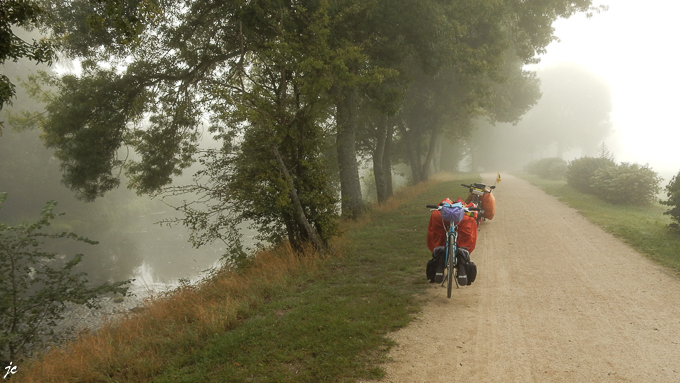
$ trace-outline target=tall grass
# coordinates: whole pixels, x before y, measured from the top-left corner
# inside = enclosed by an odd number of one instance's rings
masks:
[[[284,381],[311,382],[351,381],[381,377],[385,372],[379,367],[392,343],[385,335],[408,324],[423,302],[419,295],[428,284],[424,274],[425,264],[430,255],[424,243],[430,213],[423,206],[450,197],[464,196],[466,191],[457,184],[479,181],[476,175],[458,175],[455,182],[430,182],[404,189],[386,204],[372,207],[360,220],[341,223],[345,233],[333,243],[336,254],[325,258],[309,250],[306,254],[296,254],[286,245],[258,253],[251,265],[243,270],[221,270],[197,286],[183,286],[174,292],[149,299],[143,312],[118,322],[107,324],[95,333],[85,334],[66,346],[48,351],[42,357],[22,363],[14,380],[21,382],[280,382]]]
[[[223,269],[197,286],[188,285],[166,294],[148,299],[142,315],[134,315],[117,323],[107,323],[96,333],[83,334],[80,338],[63,347],[50,350],[39,359],[21,366],[22,373],[14,377],[15,381],[36,382],[59,382],[72,381],[95,382],[122,381],[147,381],[160,372],[169,360],[179,353],[189,350],[201,344],[212,335],[236,327],[247,310],[266,300],[294,278],[307,274],[314,274],[319,267],[320,259],[312,254],[295,254],[289,246],[284,245],[269,251],[263,251],[257,254],[251,266],[242,272]]]

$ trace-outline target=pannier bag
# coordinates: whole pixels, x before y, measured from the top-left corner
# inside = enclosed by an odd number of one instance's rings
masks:
[[[458,239],[457,243],[460,248],[467,248],[470,253],[473,252],[476,246],[477,234],[477,223],[473,217],[465,216],[462,221],[458,225]]]
[[[463,286],[469,285],[468,284],[466,270],[464,266],[464,264],[459,263],[457,270],[457,279],[458,285]]]
[[[441,209],[441,216],[444,221],[459,223],[463,219],[464,211],[461,204],[455,204],[450,206],[443,206]]]
[[[475,281],[477,273],[477,269],[475,264],[471,261],[468,249],[464,247],[460,247],[457,249],[458,271],[458,284],[462,286],[469,285]]]
[[[492,193],[485,193],[481,198],[483,210],[484,210],[482,217],[487,219],[492,220],[495,214],[495,198]]]
[[[465,266],[466,272],[468,279],[468,285],[472,284],[476,279],[477,272],[477,268],[474,262],[470,261]]]
[[[430,283],[441,283],[443,280],[444,271],[446,266],[445,264],[446,256],[446,248],[441,246],[435,248],[432,254],[432,258],[427,262],[426,271],[426,275]]]

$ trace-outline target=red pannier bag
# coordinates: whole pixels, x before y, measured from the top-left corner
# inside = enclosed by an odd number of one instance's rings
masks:
[[[458,247],[466,247],[471,255],[476,245],[477,233],[477,224],[475,218],[466,215],[463,219],[458,225]]]
[[[495,214],[495,198],[492,193],[486,193],[482,196],[481,200],[484,211],[482,217],[487,219],[492,220]]]
[[[440,246],[446,246],[446,240],[450,222],[442,220],[440,212],[436,210],[432,212],[429,223],[427,237],[427,245],[430,251],[434,251],[434,248]],[[470,254],[474,249],[476,244],[477,234],[477,227],[475,218],[466,215],[458,225],[458,247],[467,247]]]
[[[427,245],[430,251],[434,251],[434,248],[440,246],[446,246],[446,239],[449,226],[449,222],[442,220],[440,211],[434,210],[431,215],[428,227],[427,238]]]

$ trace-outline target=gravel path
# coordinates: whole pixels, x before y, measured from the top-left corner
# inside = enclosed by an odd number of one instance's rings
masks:
[[[496,191],[497,208],[494,220],[483,223],[472,259],[478,266],[479,274],[474,285],[454,290],[452,299],[447,299],[445,288],[431,286],[429,301],[418,318],[409,326],[391,335],[398,344],[389,354],[393,361],[385,365],[387,372],[384,382],[617,382],[680,382],[680,284],[677,278],[580,216],[577,212],[523,180],[505,174]],[[492,183],[494,175],[487,175],[483,179]]]

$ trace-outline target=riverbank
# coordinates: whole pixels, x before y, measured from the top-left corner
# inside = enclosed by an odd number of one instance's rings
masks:
[[[430,213],[424,206],[446,198],[464,197],[467,191],[458,184],[478,181],[477,176],[459,176],[456,181],[425,184],[405,189],[389,204],[374,209],[358,222],[344,223],[344,235],[336,244],[337,254],[328,258],[310,254],[300,257],[283,248],[259,254],[252,266],[239,272],[224,271],[200,285],[181,289],[170,297],[159,299],[147,305],[144,312],[114,326],[107,326],[97,333],[84,336],[67,349],[53,351],[44,360],[22,364],[15,381],[174,381],[342,381],[378,378],[385,374],[380,366],[393,342],[386,335],[408,324],[423,302],[422,291],[429,286],[425,277],[425,265],[430,256],[424,242]]]

